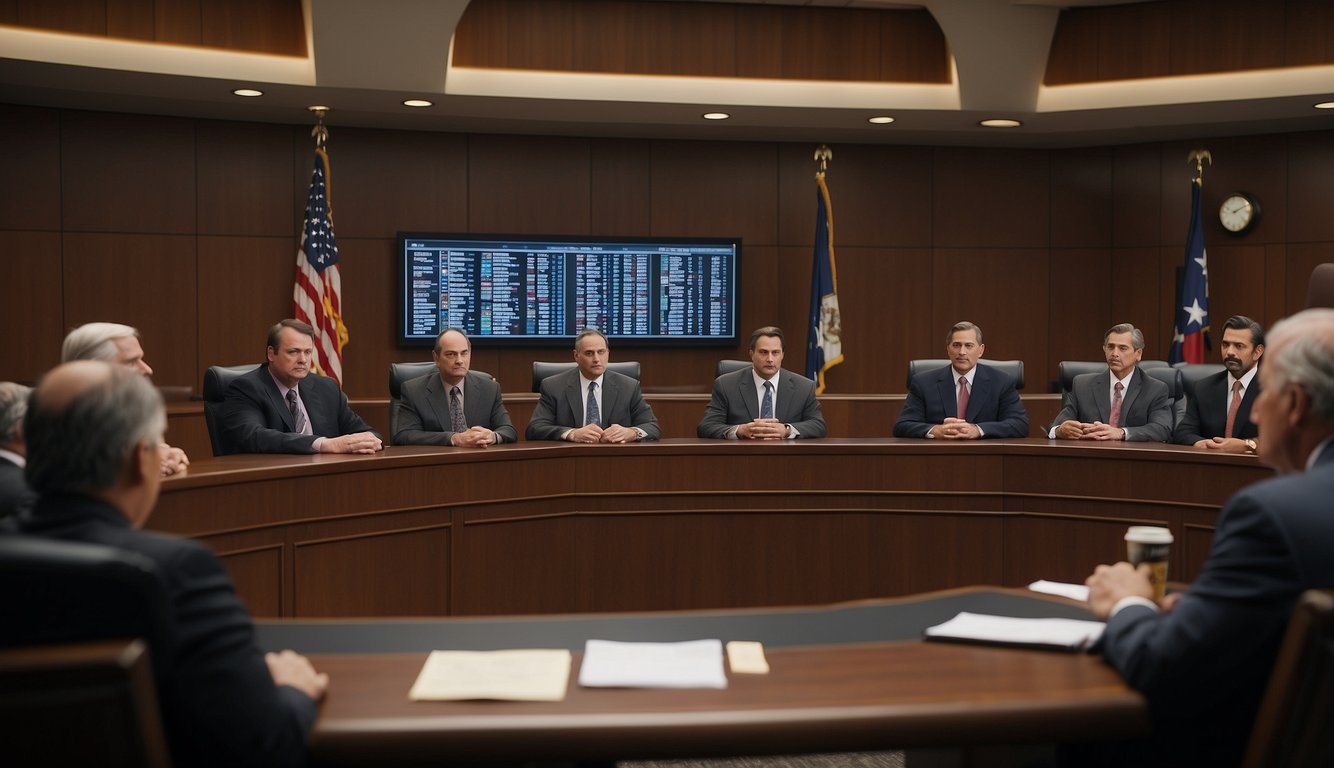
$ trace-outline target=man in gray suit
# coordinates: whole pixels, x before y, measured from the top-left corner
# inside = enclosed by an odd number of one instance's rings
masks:
[[[1109,371],[1075,376],[1070,392],[1063,397],[1063,407],[1050,428],[1048,437],[1060,439],[1146,441],[1165,442],[1171,438],[1173,422],[1169,390],[1165,384],[1149,377],[1137,369],[1144,346],[1143,333],[1131,324],[1123,323],[1114,326],[1105,333],[1103,347]]]
[[[487,447],[494,444],[517,441],[517,433],[502,402],[500,386],[492,377],[470,371],[471,343],[465,332],[456,328],[448,328],[437,336],[432,355],[438,374],[426,374],[403,383],[393,442],[398,445],[450,445],[460,447]]]
[[[22,424],[26,413],[30,389],[26,386],[11,382],[0,382],[0,521],[28,510],[36,500],[36,495],[27,484],[24,475],[26,455]]]
[[[784,336],[782,330],[774,326],[767,326],[756,330],[750,337],[749,348],[752,366],[716,378],[706,413],[697,428],[698,437],[721,439],[787,439],[824,437],[827,431],[815,390],[815,382],[782,368]]]
[[[527,440],[559,440],[583,443],[621,443],[658,439],[661,435],[659,424],[640,391],[639,383],[635,379],[606,369],[609,358],[608,341],[602,333],[594,329],[585,329],[576,337],[574,349],[575,369],[548,377],[540,384],[540,398],[526,430]]]

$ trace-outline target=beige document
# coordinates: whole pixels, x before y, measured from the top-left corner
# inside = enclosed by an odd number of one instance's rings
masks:
[[[572,661],[571,651],[563,649],[517,649],[492,651],[432,651],[408,695],[413,701],[471,700],[476,699],[526,701],[560,701],[565,699]]]

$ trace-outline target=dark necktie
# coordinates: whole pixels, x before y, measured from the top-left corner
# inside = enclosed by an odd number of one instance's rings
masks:
[[[1233,437],[1234,426],[1236,418],[1243,395],[1241,381],[1234,381],[1232,392],[1232,398],[1227,413],[1224,438],[1229,438]]]
[[[764,381],[764,394],[761,409],[760,418],[774,418],[773,387],[772,382]]]
[[[598,405],[595,394],[597,382],[590,382],[588,389],[585,412],[585,425],[590,424],[600,424],[601,419]]]
[[[289,389],[286,395],[289,410],[293,418],[294,427],[293,433],[304,433],[306,425],[304,415],[298,403],[298,395],[296,389]]]
[[[1122,395],[1123,387],[1122,383],[1118,381],[1114,386],[1114,396],[1112,400],[1109,422],[1110,426],[1116,428],[1120,428],[1122,401]]]
[[[957,417],[961,419],[966,419],[966,414],[969,402],[969,395],[968,382],[965,376],[959,376],[959,386],[957,398]]]
[[[449,402],[449,407],[451,422],[451,430],[454,432],[462,432],[467,431],[467,427],[461,403],[461,396],[459,386],[454,386],[450,388]]]

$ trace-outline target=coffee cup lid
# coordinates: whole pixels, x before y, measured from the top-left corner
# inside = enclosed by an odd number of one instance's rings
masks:
[[[1174,540],[1173,535],[1169,529],[1163,527],[1149,526],[1130,526],[1125,535],[1124,540],[1148,544],[1171,544]]]

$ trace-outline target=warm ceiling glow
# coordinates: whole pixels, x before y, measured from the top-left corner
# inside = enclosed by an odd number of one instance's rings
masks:
[[[868,122],[874,124],[888,124],[894,122],[896,118],[889,116],[875,116],[868,118]]]
[[[239,88],[232,91],[234,95],[242,97],[258,97],[264,95],[262,91],[254,89],[244,88]]]
[[[980,121],[979,125],[987,127],[1004,128],[1018,127],[1022,125],[1020,121],[1012,119],[988,119]]]
[[[1334,109],[1334,101],[1327,101],[1314,104],[1314,108],[1319,109]]]
[[[407,99],[402,102],[404,106],[419,108],[430,107],[434,105],[432,101],[421,99]]]
[[[723,112],[709,112],[703,114],[702,117],[707,120],[724,120],[730,118],[730,114]]]

